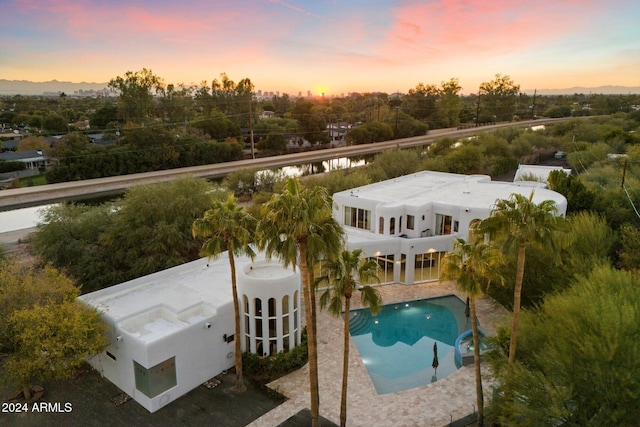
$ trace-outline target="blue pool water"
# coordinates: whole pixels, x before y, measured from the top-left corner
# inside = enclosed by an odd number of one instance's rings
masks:
[[[378,393],[383,394],[419,387],[446,377],[458,369],[455,362],[454,347],[457,337],[470,328],[470,322],[465,315],[466,304],[455,295],[385,305],[377,316],[372,316],[368,309],[351,310],[350,315],[350,333]],[[439,365],[436,370],[432,367],[434,342],[437,344]]]

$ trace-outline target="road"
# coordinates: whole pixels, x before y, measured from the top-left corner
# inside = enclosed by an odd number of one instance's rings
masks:
[[[560,119],[545,119],[490,125],[465,129],[450,128],[433,130],[428,135],[369,144],[326,149],[269,157],[151,172],[53,184],[0,191],[0,212],[20,208],[47,204],[64,201],[85,199],[120,194],[129,188],[138,185],[170,181],[185,176],[209,178],[221,178],[237,170],[246,168],[267,169],[306,164],[344,157],[353,157],[376,153],[393,148],[408,148],[428,145],[443,137],[462,138],[510,126],[523,127],[550,124],[577,118],[562,118]]]

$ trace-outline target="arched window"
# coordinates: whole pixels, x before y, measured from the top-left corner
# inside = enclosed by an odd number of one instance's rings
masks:
[[[254,301],[255,309],[255,321],[256,337],[261,337],[263,336],[262,325],[262,303],[261,299],[257,298],[256,297]]]
[[[284,294],[282,301],[282,332],[284,340],[288,345],[289,328],[289,296]],[[288,346],[286,344],[287,350]]]
[[[294,345],[298,345],[299,344],[298,339],[298,327],[299,329],[298,320],[298,293],[297,289],[294,293],[293,300],[293,312],[294,328],[292,332],[293,332],[294,336]]]
[[[395,218],[391,218],[390,221],[390,230],[389,230],[391,235],[394,235],[395,233]]]
[[[243,302],[244,311],[245,343],[246,346],[245,351],[251,351],[251,340],[250,336],[251,332],[251,325],[249,309],[249,300],[247,296],[243,294],[242,298]]]
[[[379,217],[379,234],[384,234],[384,217],[380,216],[382,217]]]

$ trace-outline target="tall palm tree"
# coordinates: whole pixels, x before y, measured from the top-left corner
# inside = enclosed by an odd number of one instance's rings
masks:
[[[480,352],[479,337],[476,314],[476,300],[482,293],[482,285],[489,283],[495,278],[501,280],[497,275],[496,268],[501,261],[501,253],[483,242],[482,238],[475,238],[471,243],[459,238],[455,242],[452,251],[447,253],[442,259],[441,264],[440,280],[455,280],[458,288],[468,294],[474,351],[474,361],[478,416],[478,426],[483,426],[484,410],[483,395],[480,365]]]
[[[336,249],[342,241],[342,230],[332,216],[332,205],[331,200],[325,189],[320,187],[302,188],[298,180],[290,177],[283,192],[275,195],[263,205],[262,218],[258,225],[258,233],[259,247],[269,256],[276,256],[286,265],[299,266],[302,279],[302,290],[307,328],[312,426],[319,426],[319,396],[317,354],[317,337],[315,323],[315,299],[312,293],[312,282],[313,274],[309,268],[312,263]]]
[[[206,211],[203,217],[195,220],[192,226],[192,233],[194,237],[203,237],[207,238],[203,245],[200,253],[214,259],[227,250],[231,272],[231,278],[234,310],[235,332],[235,359],[236,381],[233,391],[244,392],[246,387],[243,381],[242,362],[240,312],[237,290],[237,284],[235,262],[235,256],[245,254],[254,259],[255,253],[250,244],[253,240],[256,224],[256,220],[250,215],[244,212],[243,208],[237,205],[234,196],[230,195],[225,203],[214,199],[212,208]]]
[[[553,233],[562,228],[561,217],[557,216],[557,208],[555,202],[550,199],[537,204],[533,201],[534,191],[527,197],[514,193],[507,199],[498,200],[490,216],[479,224],[478,230],[491,236],[501,238],[502,245],[505,253],[517,250],[517,261],[513,309],[513,319],[509,350],[509,363],[512,364],[515,360],[517,344],[519,317],[526,256],[526,248],[531,247],[548,247],[554,256],[559,255]]]
[[[326,275],[317,278],[316,285],[321,286],[324,282],[329,286],[320,297],[320,305],[322,309],[327,308],[330,313],[338,317],[344,312],[343,374],[341,395],[340,418],[340,427],[346,427],[348,369],[349,359],[349,328],[351,299],[354,291],[359,290],[362,306],[369,306],[374,316],[380,310],[382,302],[379,292],[370,285],[359,286],[357,282],[363,283],[380,282],[377,272],[378,267],[377,263],[369,259],[361,258],[362,250],[357,249],[352,251],[345,250],[341,252],[335,260],[328,261],[325,266]]]

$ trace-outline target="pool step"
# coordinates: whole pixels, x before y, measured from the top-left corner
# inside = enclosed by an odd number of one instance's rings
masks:
[[[369,314],[358,310],[357,314],[353,313],[351,314],[349,328],[351,335],[360,335],[366,332],[370,326],[372,318]]]

